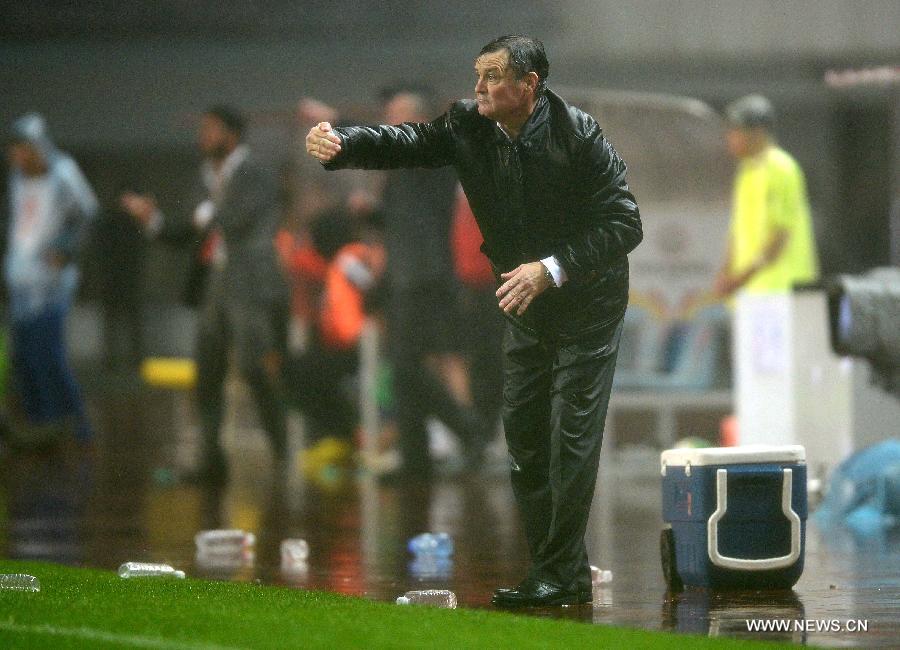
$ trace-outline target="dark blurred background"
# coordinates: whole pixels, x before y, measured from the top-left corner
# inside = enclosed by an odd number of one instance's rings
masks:
[[[526,32],[544,40],[551,63],[550,85],[669,93],[698,98],[717,108],[749,91],[768,94],[780,112],[776,131],[783,146],[794,154],[807,174],[824,272],[857,271],[891,262],[891,210],[897,208],[900,137],[896,68],[900,62],[900,4],[894,0],[846,1],[613,2],[606,0],[515,1],[432,3],[381,1],[290,2],[283,0],[196,2],[169,0],[146,3],[97,0],[68,3],[33,0],[26,2],[0,2],[0,121],[4,126],[28,110],[44,112],[60,146],[75,155],[106,206],[124,185],[167,189],[159,199],[164,208],[176,208],[197,166],[194,137],[197,114],[212,103],[231,102],[251,117],[251,141],[279,162],[296,156],[301,134],[293,116],[299,97],[312,96],[363,115],[383,86],[403,80],[428,81],[446,99],[472,95],[471,62],[482,44],[501,33]],[[150,299],[177,298],[183,254],[168,247],[152,247],[147,264]],[[860,71],[883,66],[894,69],[894,81],[827,84],[828,72]],[[82,292],[91,293],[90,263]]]

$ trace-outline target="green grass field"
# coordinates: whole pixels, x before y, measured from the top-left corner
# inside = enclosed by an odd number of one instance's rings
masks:
[[[245,648],[588,648],[729,648],[778,647],[774,645],[641,631],[480,610],[447,610],[402,606],[327,593],[252,584],[184,579],[120,579],[115,573],[32,562],[0,561],[0,573],[27,573],[37,576],[42,584],[40,593],[0,592],[0,648],[94,648],[125,647],[179,649]]]

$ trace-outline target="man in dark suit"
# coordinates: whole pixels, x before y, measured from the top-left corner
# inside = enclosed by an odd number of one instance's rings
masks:
[[[502,417],[509,450],[512,483],[533,560],[529,576],[515,589],[497,589],[493,603],[511,607],[585,603],[591,601],[591,578],[584,537],[596,479],[604,424],[628,293],[628,253],[643,239],[639,210],[625,180],[625,165],[593,119],[546,88],[549,65],[541,42],[525,36],[506,36],[484,46],[475,61],[475,100],[460,101],[433,122],[393,126],[333,128],[324,122],[311,129],[306,140],[307,151],[330,169],[345,167],[380,168],[454,166],[484,238],[483,248],[498,273],[498,304],[509,319],[504,340],[504,400]]]
[[[202,117],[198,143],[204,157],[196,203],[190,221],[204,243],[201,252],[208,260],[209,272],[201,301],[196,352],[197,370],[197,397],[200,410],[205,452],[198,478],[217,485],[227,481],[227,463],[218,439],[223,412],[223,388],[232,349],[240,372],[252,391],[263,426],[271,440],[277,472],[282,475],[286,467],[286,433],[283,407],[278,395],[278,380],[285,343],[288,314],[287,287],[277,261],[274,240],[280,217],[276,174],[257,159],[243,142],[244,119],[231,107],[220,106],[209,109]],[[165,220],[151,197],[125,193],[121,206],[153,232],[165,231]]]

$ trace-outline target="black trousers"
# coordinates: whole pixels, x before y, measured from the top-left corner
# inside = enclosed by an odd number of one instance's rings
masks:
[[[581,341],[564,344],[544,341],[511,324],[507,325],[503,343],[504,363],[504,384],[502,416],[510,457],[512,486],[523,523],[532,560],[531,576],[566,589],[591,589],[591,578],[584,537],[596,481],[603,433],[622,327],[620,321]]]

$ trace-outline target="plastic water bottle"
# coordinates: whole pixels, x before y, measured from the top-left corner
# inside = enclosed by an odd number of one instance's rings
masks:
[[[0,574],[0,591],[4,591],[8,590],[12,591],[35,592],[40,592],[40,583],[37,577],[26,574]]]
[[[453,553],[453,543],[449,534],[443,532],[437,533],[432,533],[426,532],[411,538],[408,543],[408,550],[415,555],[432,555],[438,557],[450,557]]]
[[[305,539],[286,539],[281,542],[281,559],[283,567],[307,562],[309,555],[309,546]]]
[[[118,570],[118,575],[122,578],[149,577],[172,577],[181,579],[185,578],[185,573],[179,570],[175,570],[172,566],[165,564],[134,562],[128,562],[121,564]]]
[[[242,556],[247,557],[253,554],[255,545],[255,534],[238,529],[225,529],[223,530],[208,530],[199,532],[195,536],[195,542],[198,556],[209,558]]]
[[[613,578],[612,570],[602,570],[595,566],[590,566],[591,571],[592,585],[595,586],[612,583]]]
[[[447,590],[412,590],[397,598],[396,603],[402,605],[421,605],[454,609],[457,607],[457,599],[454,592]]]

